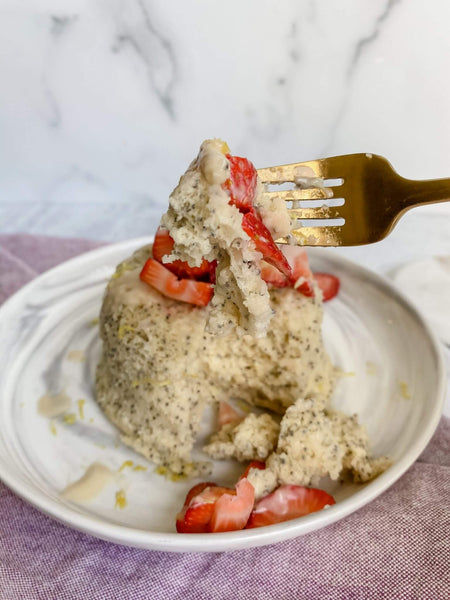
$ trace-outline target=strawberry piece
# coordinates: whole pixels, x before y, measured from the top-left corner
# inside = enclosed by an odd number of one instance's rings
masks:
[[[213,483],[200,483],[193,487],[188,493],[182,511],[177,515],[176,526],[177,532],[182,533],[205,533],[209,531],[208,527],[213,514],[215,504],[218,499],[225,494],[235,494],[235,491],[224,487],[220,487]]]
[[[245,478],[237,482],[235,494],[226,493],[219,497],[215,503],[210,521],[208,525],[208,530],[212,532],[222,532],[240,530],[244,528],[252,511],[254,503],[254,486]]]
[[[312,278],[312,272],[309,266],[308,256],[306,250],[300,246],[282,245],[281,250],[286,258],[291,268],[292,273],[291,277],[291,281],[294,285],[302,277],[307,280]]]
[[[291,276],[288,278],[279,271],[267,263],[263,262],[261,266],[261,275],[262,279],[273,286],[278,288],[294,286],[298,279],[303,278],[309,281],[312,277],[312,273],[309,267],[308,256],[305,250],[297,246],[281,245],[279,249],[285,257],[291,269]],[[310,289],[308,285],[306,289]]]
[[[308,257],[305,249],[297,246],[283,245],[281,250],[290,265],[292,274],[289,279],[270,265],[266,263],[262,262],[261,269],[261,276],[264,281],[274,287],[279,288],[293,286],[300,292],[306,296],[310,297],[314,296],[313,278],[316,281],[323,294],[323,300],[328,301],[338,294],[340,283],[339,279],[333,275],[325,273],[317,273],[313,274],[309,266]],[[301,277],[305,280],[297,286],[295,286]]]
[[[337,295],[340,287],[340,279],[333,275],[326,273],[314,273],[313,278],[317,283],[323,294],[323,301],[328,301]],[[306,286],[303,284],[297,289],[306,296],[310,297],[314,295],[314,288],[308,281]]]
[[[206,306],[212,298],[213,292],[213,286],[209,283],[186,279],[179,279],[170,271],[160,263],[152,258],[149,258],[145,264],[140,274],[140,279],[167,297],[199,306]]]
[[[242,475],[240,476],[239,480],[243,479],[248,477],[249,471],[254,468],[254,469],[258,469],[263,470],[266,468],[266,464],[264,462],[256,460],[252,460],[249,464]]]
[[[254,504],[254,488],[246,478],[241,478],[236,485],[236,490],[217,486],[213,483],[199,483],[188,492],[182,511],[177,515],[176,528],[178,533],[199,533],[229,531],[243,529],[247,522]]]
[[[163,262],[163,257],[171,254],[174,246],[174,241],[167,230],[160,227],[157,230],[153,244],[152,249],[153,258],[166,267],[170,271],[179,277],[186,278],[192,278],[197,279],[209,274],[212,269],[212,264],[204,259],[199,267],[190,267],[187,262],[179,260],[169,263]],[[216,262],[213,269],[214,273],[215,273]]]
[[[225,190],[229,191],[230,197],[230,203],[236,206],[241,212],[245,213],[252,210],[257,181],[257,173],[255,168],[251,162],[244,158],[233,156],[226,154],[230,167],[230,177],[222,186]]]
[[[161,263],[164,256],[167,256],[171,254],[174,246],[174,241],[167,230],[159,226],[155,234],[154,241],[152,247],[152,253],[154,259]]]
[[[207,533],[208,531],[207,526],[211,519],[212,513],[214,507],[214,503],[202,503],[204,504],[199,504],[193,507],[188,507],[183,515],[178,515],[176,522],[176,529],[178,533]]]
[[[224,401],[220,401],[219,403],[218,424],[220,429],[226,424],[239,422],[242,418],[239,412],[235,409],[228,403]]]
[[[331,505],[335,504],[334,498],[324,491],[317,489],[294,485],[282,485],[273,492],[269,494],[257,502],[254,509],[251,514],[246,528],[254,528],[277,523],[293,519],[321,510],[327,505]]]
[[[291,269],[286,258],[275,243],[269,231],[260,218],[253,213],[249,212],[243,215],[242,226],[243,229],[253,241],[257,250],[262,253],[264,259],[283,273],[286,277],[290,279],[292,275]]]
[[[265,261],[261,261],[261,277],[265,282],[273,287],[278,288],[288,287],[291,286],[291,281],[276,268],[270,264]]]
[[[200,495],[206,488],[211,487],[217,487],[217,484],[210,482],[201,482],[191,488],[188,492],[184,503],[183,510],[187,508],[191,503],[194,497]]]
[[[315,273],[313,276],[319,287],[322,291],[323,295],[323,300],[327,301],[331,299],[336,296],[339,290],[340,286],[340,282],[339,278],[331,274],[325,273]]]

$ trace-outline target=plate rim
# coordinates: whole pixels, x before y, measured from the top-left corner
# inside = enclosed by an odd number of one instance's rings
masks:
[[[321,256],[332,263],[341,265],[370,279],[398,302],[418,323],[426,334],[435,356],[437,376],[435,405],[425,428],[410,447],[407,453],[373,481],[368,483],[356,493],[327,509],[298,519],[258,529],[214,534],[196,534],[192,536],[182,536],[174,532],[154,532],[102,521],[97,517],[78,513],[68,505],[59,503],[27,484],[16,480],[14,476],[3,469],[0,462],[0,479],[10,489],[25,501],[53,519],[82,532],[110,542],[139,548],[175,552],[213,552],[234,550],[270,544],[300,536],[331,524],[360,509],[389,488],[412,466],[428,444],[438,425],[444,406],[446,386],[446,371],[440,343],[432,330],[419,311],[387,278],[340,254],[331,254],[327,248],[307,247],[312,256]],[[118,252],[125,254],[153,241],[153,236],[146,236],[104,245],[85,252],[55,266],[39,275],[10,296],[0,307],[0,319],[35,286],[77,264],[81,264],[108,254]]]

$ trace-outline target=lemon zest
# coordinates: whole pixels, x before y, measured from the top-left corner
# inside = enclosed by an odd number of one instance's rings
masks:
[[[401,396],[405,399],[411,399],[411,394],[409,393],[408,384],[404,381],[399,381],[399,385],[400,391]]]
[[[116,492],[115,496],[116,500],[115,505],[115,509],[118,509],[123,510],[127,505],[127,501],[125,493],[125,491],[121,489]]]
[[[367,361],[366,364],[366,373],[369,375],[376,375],[377,373],[377,366],[374,362],[370,361]]]
[[[86,402],[86,400],[82,399],[78,399],[80,400],[77,400],[79,415],[81,420],[85,419],[84,418],[84,406]]]
[[[116,279],[123,275],[123,273],[127,271],[132,270],[132,267],[125,262],[123,262],[117,266],[115,273],[112,275],[111,279]]]
[[[129,460],[125,460],[127,461],[124,461],[118,470],[120,472],[124,470],[125,468],[130,467],[130,469],[133,465],[133,461]]]
[[[244,412],[248,414],[251,412],[251,408],[245,401],[241,400],[237,400],[236,403],[237,406]]]
[[[136,328],[128,325],[120,325],[118,329],[118,339],[121,340],[122,340],[125,335],[126,332],[132,332],[136,330]]]
[[[353,371],[349,371],[347,372],[343,370],[339,367],[337,367],[336,369],[335,367],[335,372],[336,376],[341,377],[353,377],[357,374]]]

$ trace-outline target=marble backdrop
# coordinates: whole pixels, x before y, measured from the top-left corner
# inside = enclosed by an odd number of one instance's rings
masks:
[[[423,178],[450,176],[450,3],[446,0],[230,0],[225,3],[201,0],[4,0],[0,1],[0,232],[20,231],[118,240],[152,233],[174,185],[205,137],[225,137],[234,153],[249,156],[258,167],[362,150],[387,156],[402,175]],[[420,211],[405,218],[399,229],[404,241],[415,240],[421,224]],[[450,216],[444,205],[431,209],[432,222],[442,227],[441,215]],[[450,249],[448,233],[442,232],[435,250]]]

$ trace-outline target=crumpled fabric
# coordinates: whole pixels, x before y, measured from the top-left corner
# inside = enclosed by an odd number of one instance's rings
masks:
[[[442,417],[439,427],[422,455],[397,483],[370,504],[338,522],[318,531],[278,544],[226,553],[187,553],[177,554],[130,548],[103,541],[69,528],[36,510],[0,483],[0,599],[87,600],[141,599],[162,600],[268,599],[287,600],[449,600],[450,594],[450,419]],[[0,235],[0,303],[43,270],[101,244],[92,241],[19,235]]]

